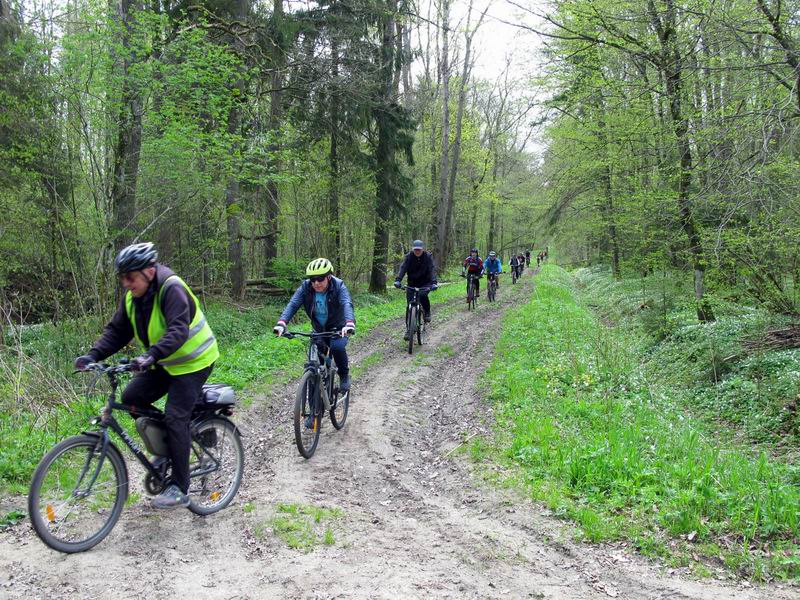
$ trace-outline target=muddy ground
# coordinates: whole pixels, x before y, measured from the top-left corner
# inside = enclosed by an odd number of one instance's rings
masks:
[[[488,486],[459,448],[463,440],[486,431],[492,418],[477,378],[490,359],[503,312],[517,309],[534,290],[535,278],[529,270],[515,286],[506,277],[493,306],[482,297],[476,314],[467,314],[462,302],[436,307],[428,344],[412,356],[406,353],[399,319],[355,340],[349,351],[356,371],[349,418],[343,430],[337,431],[325,420],[318,451],[310,461],[300,457],[294,445],[291,414],[296,381],[275,391],[234,416],[244,434],[247,456],[245,479],[234,503],[223,512],[202,519],[185,510],[158,512],[148,507],[137,475],[131,486],[143,497],[126,508],[115,530],[99,546],[82,554],[64,555],[44,547],[25,522],[0,533],[0,598],[160,598],[243,599],[268,598],[587,598],[798,599],[800,589],[784,585],[755,586],[719,572],[719,579],[694,580],[684,571],[670,569],[637,556],[623,544],[593,545],[577,542],[574,530],[516,492]],[[279,503],[339,509],[313,526],[317,541],[309,551],[293,549],[273,532],[270,523]]]

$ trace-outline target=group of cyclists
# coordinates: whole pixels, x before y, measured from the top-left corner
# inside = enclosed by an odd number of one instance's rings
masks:
[[[102,335],[87,353],[76,358],[73,364],[77,370],[82,370],[115,354],[135,339],[144,351],[130,363],[134,376],[122,394],[122,402],[135,419],[138,409],[147,409],[166,394],[164,413],[172,471],[170,484],[152,500],[152,507],[163,509],[189,506],[189,465],[191,444],[190,423],[193,408],[219,356],[216,339],[197,298],[187,284],[168,267],[158,262],[158,253],[153,244],[146,242],[133,244],[121,250],[115,258],[114,268],[125,291],[114,314],[105,327]],[[352,299],[346,284],[334,275],[334,267],[327,258],[317,258],[306,265],[305,278],[289,301],[273,329],[275,336],[282,336],[294,315],[302,308],[308,317],[315,332],[335,332],[339,335],[327,341],[338,372],[340,393],[348,394],[351,386],[346,347],[350,336],[355,335],[356,323]],[[402,278],[407,277],[408,286],[420,289],[419,299],[425,323],[431,322],[431,307],[428,293],[438,288],[436,267],[422,240],[415,240],[402,262],[394,282],[395,287],[402,288]],[[503,271],[501,259],[492,250],[485,261],[481,259],[477,248],[473,248],[462,264],[462,276],[473,275],[479,293],[479,280],[484,274],[495,280]],[[511,256],[508,266],[520,275],[525,265],[530,265],[529,251]],[[537,256],[537,263],[546,258],[546,251]],[[408,289],[409,300],[413,291]]]

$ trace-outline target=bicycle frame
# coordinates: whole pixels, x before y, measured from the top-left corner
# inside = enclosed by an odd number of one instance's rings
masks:
[[[401,286],[400,290],[412,290],[414,293],[411,300],[408,302],[406,310],[406,325],[408,329],[408,317],[412,308],[417,307],[417,316],[421,319],[420,312],[422,308],[420,301],[419,302],[420,293],[426,291],[430,291],[431,287],[426,287],[422,288],[410,286]]]
[[[321,399],[325,410],[331,410],[331,398],[333,394],[333,384],[332,369],[329,363],[331,356],[330,344],[328,345],[321,361],[320,351],[318,343],[320,340],[341,337],[339,333],[333,332],[314,333],[292,332],[288,331],[283,335],[289,339],[299,336],[310,338],[307,353],[307,359],[303,370],[314,373],[317,391],[315,397]]]
[[[93,430],[82,432],[87,435],[99,437],[98,441],[101,445],[100,450],[101,454],[94,478],[95,480],[104,462],[108,446],[112,442],[108,432],[109,428],[118,436],[147,471],[151,475],[160,481],[163,477],[163,473],[151,462],[139,444],[126,432],[113,415],[113,410],[121,410],[133,415],[131,407],[115,401],[119,384],[117,374],[130,371],[128,365],[120,365],[104,371],[110,381],[111,389],[106,403],[100,415],[91,419],[90,423],[98,427],[101,431]],[[219,465],[218,459],[208,452],[204,446],[200,444],[204,456],[210,457],[215,464],[203,470],[189,472],[192,478],[213,472]],[[135,415],[159,419],[163,418],[163,413],[156,409],[136,407]],[[193,432],[191,437],[195,439]],[[197,419],[193,417],[192,422]]]

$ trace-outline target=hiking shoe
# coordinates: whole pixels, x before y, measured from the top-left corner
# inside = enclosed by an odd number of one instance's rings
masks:
[[[430,313],[425,313],[423,319],[425,323],[431,323],[431,317]]]
[[[408,331],[406,330],[403,337],[404,341],[408,341],[410,336],[409,335]]]
[[[349,392],[351,381],[348,373],[340,378],[339,390],[344,393]]]
[[[188,507],[190,503],[188,495],[183,493],[176,485],[170,484],[169,486],[152,500],[152,507],[158,509],[170,509],[180,507]]]

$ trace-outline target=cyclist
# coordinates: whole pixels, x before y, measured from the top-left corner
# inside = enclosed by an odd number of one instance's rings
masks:
[[[436,268],[430,253],[425,251],[424,243],[420,240],[413,240],[412,249],[405,257],[395,278],[394,285],[398,290],[402,286],[401,282],[404,276],[408,276],[407,282],[409,286],[420,288],[431,288],[429,290],[419,293],[419,301],[422,307],[424,315],[424,322],[431,323],[431,308],[428,293],[438,288]],[[413,290],[407,290],[407,301],[410,302],[414,294]],[[408,339],[407,331],[403,339]]]
[[[509,263],[509,267],[511,268],[512,272],[516,272],[516,276],[518,277],[520,276],[519,267],[519,258],[517,254],[512,254]]]
[[[525,258],[524,254],[521,252],[517,255],[518,263],[518,277],[522,277],[521,276],[524,270],[525,264]]]
[[[526,266],[530,266],[531,257],[531,253],[530,249],[529,249],[525,251],[525,258]]]
[[[287,331],[287,324],[302,306],[311,321],[314,332],[339,332],[342,337],[333,339],[328,341],[338,372],[340,380],[339,388],[341,392],[347,393],[350,388],[349,363],[346,348],[348,337],[355,333],[355,321],[353,303],[349,292],[343,281],[333,275],[333,267],[330,261],[325,258],[318,258],[311,261],[306,268],[307,279],[302,282],[285,308],[273,330],[278,337]]]
[[[461,277],[466,277],[467,272],[475,275],[475,289],[476,297],[479,297],[480,285],[480,277],[483,272],[483,262],[478,253],[478,248],[472,248],[469,256],[463,261]]]
[[[494,251],[490,251],[488,257],[484,263],[484,272],[488,273],[487,281],[495,280],[497,288],[499,288],[499,279],[497,275],[502,273],[502,263]]]
[[[114,263],[115,269],[126,291],[115,314],[105,327],[103,334],[87,354],[76,358],[75,367],[80,371],[90,363],[100,361],[116,353],[134,338],[144,347],[145,352],[131,361],[132,370],[136,373],[122,394],[121,402],[132,407],[133,416],[137,407],[148,407],[166,394],[165,418],[172,469],[171,483],[151,501],[154,508],[188,507],[189,465],[191,443],[190,422],[193,407],[219,355],[216,340],[197,299],[187,284],[169,268],[157,262],[158,254],[153,244],[148,242],[130,245],[119,252]]]

